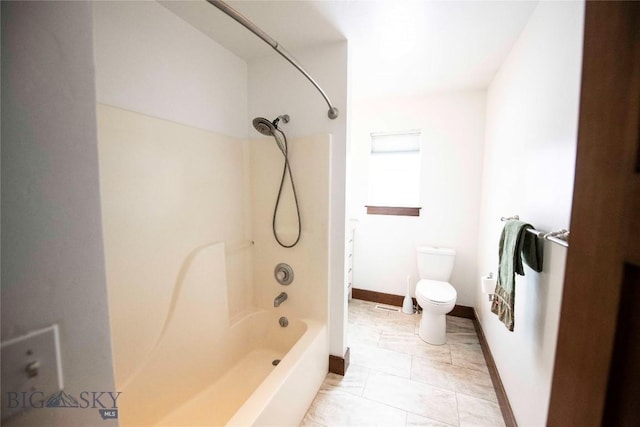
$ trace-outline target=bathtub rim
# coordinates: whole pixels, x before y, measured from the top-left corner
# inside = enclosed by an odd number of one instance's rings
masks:
[[[227,422],[224,426],[254,426],[264,412],[275,396],[276,392],[281,389],[295,369],[303,360],[305,353],[312,351],[314,342],[321,338],[322,333],[327,333],[327,324],[311,318],[298,318],[307,325],[307,329],[290,350],[287,352],[278,365],[264,380],[231,418]],[[329,352],[328,345],[328,339],[325,339],[323,351],[326,355],[327,365]]]

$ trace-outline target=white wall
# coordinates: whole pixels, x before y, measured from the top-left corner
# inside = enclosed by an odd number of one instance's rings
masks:
[[[113,376],[102,240],[96,126],[91,4],[86,2],[2,2],[2,9],[2,341],[54,323],[59,325],[65,390],[76,397],[80,391],[115,391]],[[6,425],[47,425],[52,426],[115,425],[101,419],[96,409],[35,409],[10,421]]]
[[[327,116],[328,107],[321,96],[307,80],[284,59],[275,55],[249,62],[249,114],[251,118],[258,116],[272,119],[282,114],[290,114],[291,122],[282,126],[289,137],[298,137],[318,133],[331,133],[331,180],[330,241],[329,308],[330,353],[337,356],[343,356],[346,348],[346,307],[344,265],[345,192],[346,126],[348,110],[347,105],[347,42],[341,42],[293,52],[294,56],[300,61],[325,91],[340,111],[340,116],[335,120],[330,120]],[[257,135],[256,131],[250,128],[250,135]]]
[[[485,91],[470,91],[446,94],[403,98],[389,98],[354,101],[351,134],[352,175],[350,209],[350,216],[358,220],[355,234],[353,287],[404,296],[406,289],[406,276],[413,275],[413,291],[418,278],[415,248],[423,244],[456,248],[456,260],[451,282],[458,292],[457,305],[473,306],[475,299],[478,220],[484,137]],[[421,147],[420,217],[367,215],[365,207],[368,203],[368,173],[371,133],[410,130],[422,130]]]
[[[96,67],[97,97],[99,102],[231,136],[245,137],[247,126],[247,65],[243,60],[197,30],[156,2],[96,2],[94,8],[96,51]]]
[[[541,2],[488,90],[486,137],[477,277],[490,271],[496,273],[498,261],[498,241],[503,224],[499,217],[519,214],[521,219],[542,230],[568,228],[570,218],[577,134],[584,6],[583,2]],[[538,274],[529,269],[516,282],[515,315],[515,329],[510,333],[491,311],[486,296],[477,291],[476,310],[519,425],[532,426],[545,425],[557,336],[566,249],[546,241],[543,272]]]

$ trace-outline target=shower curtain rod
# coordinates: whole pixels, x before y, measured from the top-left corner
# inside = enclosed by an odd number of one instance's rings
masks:
[[[310,76],[298,61],[285,49],[276,41],[249,20],[222,0],[206,0],[211,4],[238,22],[257,36],[270,46],[304,75],[316,88],[329,106],[328,115],[329,119],[334,119],[338,117],[339,111],[331,102],[327,95],[314,79]]]

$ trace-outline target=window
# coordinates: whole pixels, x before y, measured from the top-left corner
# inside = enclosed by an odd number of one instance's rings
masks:
[[[368,214],[384,214],[417,216],[419,212],[420,156],[420,130],[394,133],[379,133],[371,134],[371,147],[369,175],[369,204],[366,209]]]

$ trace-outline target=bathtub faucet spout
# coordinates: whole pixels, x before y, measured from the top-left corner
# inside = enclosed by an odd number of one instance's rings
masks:
[[[285,292],[281,292],[274,300],[274,307],[279,307],[280,304],[285,301],[288,297],[288,296]]]

